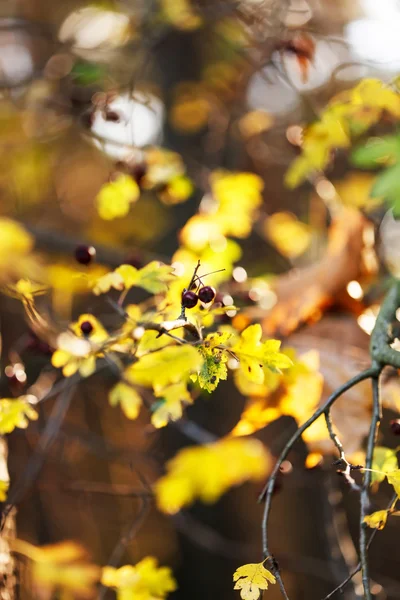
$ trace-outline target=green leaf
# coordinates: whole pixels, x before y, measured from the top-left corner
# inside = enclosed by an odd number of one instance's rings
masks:
[[[106,74],[106,70],[104,67],[97,64],[81,61],[77,61],[71,70],[71,75],[75,83],[79,85],[88,86],[99,82],[105,78]]]
[[[400,163],[399,163],[383,171],[377,178],[371,190],[370,195],[373,199],[379,197],[383,198],[388,202],[392,209],[395,217],[400,215]]]
[[[400,163],[386,169],[379,174],[371,191],[371,197],[384,197],[388,199],[396,198],[400,193]]]
[[[393,135],[388,136],[371,138],[364,144],[355,149],[351,154],[351,160],[354,165],[361,168],[375,168],[384,165],[392,164],[400,160],[400,137]]]
[[[165,265],[157,261],[152,261],[143,268],[138,271],[138,278],[135,285],[141,287],[150,293],[155,294],[165,292],[167,288],[167,283],[174,279],[173,270],[171,266]]]

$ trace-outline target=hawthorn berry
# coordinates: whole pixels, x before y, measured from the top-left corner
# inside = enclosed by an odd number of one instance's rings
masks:
[[[205,304],[207,304],[214,300],[214,299],[216,295],[216,291],[213,287],[209,286],[204,286],[199,290],[198,294],[199,300]]]
[[[90,334],[93,330],[93,326],[91,322],[90,324],[90,321],[83,321],[80,326],[80,328],[82,332],[85,336]]]
[[[394,419],[396,420],[391,420],[390,423],[391,432],[395,435],[400,435],[400,420],[398,419]]]
[[[183,292],[182,297],[182,306],[185,308],[189,309],[195,307],[197,303],[199,298],[198,298],[197,294],[192,291],[188,290],[187,290]]]
[[[142,184],[143,180],[146,175],[147,171],[147,167],[145,163],[142,163],[135,165],[132,170],[132,176],[136,182],[139,186]]]
[[[75,248],[75,258],[79,264],[87,265],[95,258],[96,252],[95,248],[92,246],[80,245]]]

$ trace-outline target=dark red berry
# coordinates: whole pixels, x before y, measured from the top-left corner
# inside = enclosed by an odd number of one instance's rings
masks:
[[[141,185],[145,176],[147,172],[147,168],[146,164],[142,163],[143,164],[138,164],[133,167],[132,171],[132,175],[136,182],[139,186]]]
[[[210,286],[204,286],[199,290],[198,295],[200,301],[206,304],[207,304],[213,301],[216,295],[216,292],[214,288]]]
[[[121,115],[115,111],[107,110],[106,110],[104,114],[104,117],[106,121],[113,122],[119,122],[121,119]]]
[[[198,301],[198,297],[197,294],[191,291],[185,291],[182,295],[182,306],[189,309],[195,307]]]
[[[133,253],[128,255],[124,261],[124,264],[128,264],[135,267],[135,268],[140,269],[144,266],[143,257],[142,257],[137,253]]]
[[[396,435],[400,435],[400,419],[395,419],[397,420],[392,420],[390,423],[390,427],[393,434]]]
[[[95,248],[92,246],[79,245],[75,250],[75,257],[78,263],[85,265],[87,265],[95,258],[96,252]]]
[[[83,334],[86,335],[90,335],[90,334],[93,330],[93,326],[91,322],[89,321],[83,321],[80,326],[80,328]]]

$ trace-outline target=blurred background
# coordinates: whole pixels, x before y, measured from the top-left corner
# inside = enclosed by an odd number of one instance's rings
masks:
[[[61,328],[82,312],[96,312],[107,326],[116,320],[104,300],[90,296],[80,274],[98,275],[124,262],[139,267],[156,258],[170,264],[182,241],[182,227],[210,198],[209,175],[216,169],[256,172],[264,181],[263,200],[250,236],[230,248],[235,269],[225,289],[250,319],[262,321],[265,332],[302,352],[317,350],[325,381],[324,396],[368,364],[368,343],[382,289],[398,267],[389,268],[388,251],[396,264],[398,231],[394,219],[368,197],[374,176],[351,168],[345,156],[339,155],[328,176],[290,192],[283,183],[285,171],[300,149],[303,125],[315,119],[332,96],[355,85],[363,77],[377,77],[388,83],[400,72],[400,3],[396,0],[106,0],[88,4],[80,1],[2,0],[0,9],[0,217],[18,220],[34,238],[38,279],[51,287],[42,307]],[[149,553],[173,567],[180,587],[172,598],[233,599],[232,572],[241,564],[259,560],[261,508],[256,502],[259,489],[249,484],[230,492],[212,507],[197,506],[171,519],[161,515],[137,493],[143,477],[154,482],[167,458],[192,441],[174,427],[160,433],[149,428],[145,414],[133,423],[108,405],[107,393],[115,379],[106,372],[80,385],[41,472],[19,501],[16,516],[17,535],[39,545],[70,538],[84,543],[98,564],[136,562]],[[271,525],[271,545],[282,568],[291,600],[319,600],[339,584],[358,561],[356,551],[358,503],[329,464],[305,468],[306,449],[301,444],[293,458],[294,472],[283,480],[275,501]],[[40,386],[52,386],[51,372],[43,370],[52,349],[29,329],[19,301],[2,295],[0,302],[2,369],[12,367],[1,381],[3,397],[17,396],[40,379]],[[380,533],[371,550],[373,593],[380,600],[400,598],[397,522]],[[239,420],[245,400],[228,382],[211,399],[200,398],[187,416],[219,436],[228,433]],[[356,449],[361,449],[368,428],[370,393],[367,383],[347,395],[336,411]],[[100,215],[97,198],[102,185],[128,173],[140,186],[140,197],[125,214]],[[39,420],[26,431],[16,430],[9,439],[9,470],[12,479],[21,477],[52,406],[44,403]],[[296,422],[286,415],[255,434],[276,454]],[[0,238],[1,282],[18,265]],[[88,266],[76,262],[76,246],[96,247],[96,260]],[[386,412],[381,443],[397,446],[388,423],[395,413]],[[359,577],[342,594],[346,600],[361,598]],[[388,405],[397,411],[399,390],[387,385]],[[29,582],[24,582],[22,564],[19,597],[32,598]],[[192,248],[205,232],[198,228],[183,240]],[[383,487],[375,501],[383,502],[391,493]],[[274,292],[267,283],[273,275],[279,283]],[[267,597],[277,600],[280,591],[272,588]]]

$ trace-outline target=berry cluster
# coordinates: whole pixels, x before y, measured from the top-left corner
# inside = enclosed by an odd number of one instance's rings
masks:
[[[216,292],[214,288],[210,286],[204,286],[199,289],[197,293],[193,291],[189,290],[185,290],[182,294],[182,307],[189,309],[195,307],[200,300],[203,304],[207,304],[213,301],[216,295]]]

